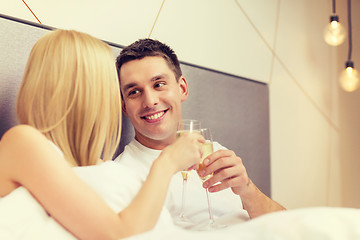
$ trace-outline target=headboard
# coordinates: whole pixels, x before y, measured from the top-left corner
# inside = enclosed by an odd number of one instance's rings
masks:
[[[214,139],[233,151],[241,157],[252,181],[267,195],[271,196],[270,171],[269,103],[268,85],[240,77],[181,62],[181,66],[188,83],[190,94],[188,99],[183,104],[183,118],[192,118],[201,120],[202,124],[212,129]],[[53,28],[0,14],[0,134],[0,138],[5,131],[17,123],[15,109],[16,94],[20,84],[28,56],[32,47],[38,39]],[[135,135],[131,123],[124,115],[122,137],[118,152],[122,151],[124,147]],[[112,47],[115,57],[120,53],[122,46],[113,43],[107,42]]]

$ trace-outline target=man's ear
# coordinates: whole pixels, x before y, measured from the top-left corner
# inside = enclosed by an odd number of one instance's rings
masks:
[[[188,87],[187,82],[184,76],[182,75],[179,79],[179,89],[181,97],[181,102],[183,102],[187,99],[189,92],[189,91]]]
[[[126,117],[127,116],[128,116],[126,109],[125,103],[123,99],[121,101],[122,106],[122,110]]]

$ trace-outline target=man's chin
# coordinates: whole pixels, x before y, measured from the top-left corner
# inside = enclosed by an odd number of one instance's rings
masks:
[[[175,139],[175,135],[176,137],[175,130],[173,134],[169,134],[170,131],[166,131],[168,132],[148,132],[144,134],[142,134],[136,133],[136,139],[140,142],[152,142],[156,144],[157,143],[162,145],[166,144],[165,145],[171,144]]]
[[[162,134],[151,134],[147,135],[147,138],[155,141],[168,141],[171,137],[171,135],[167,134],[166,135]],[[175,132],[173,135],[175,136]]]

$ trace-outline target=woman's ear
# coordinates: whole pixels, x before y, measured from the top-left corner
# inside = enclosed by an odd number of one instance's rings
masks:
[[[179,79],[179,89],[181,97],[181,102],[183,102],[187,99],[189,92],[189,91],[188,87],[187,82],[184,76],[182,75]]]

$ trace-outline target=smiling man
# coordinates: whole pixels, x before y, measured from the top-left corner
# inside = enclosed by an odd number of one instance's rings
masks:
[[[151,167],[152,162],[160,153],[163,148],[176,140],[177,123],[181,118],[181,104],[187,99],[189,92],[187,82],[181,71],[177,56],[170,47],[158,41],[150,39],[141,39],[123,49],[117,59],[117,66],[122,96],[122,109],[133,125],[135,130],[135,139],[126,146],[122,154],[114,160],[118,163],[137,170],[139,178],[144,181]],[[217,143],[214,143],[214,153],[208,156],[204,161],[206,168],[200,174],[204,176],[214,172],[214,176],[202,184],[198,177],[189,178],[187,195],[192,198],[188,202],[186,214],[194,217],[201,213],[207,212],[206,203],[202,201],[204,192],[201,188],[208,188],[212,195],[214,213],[219,216],[235,211],[242,214],[244,208],[251,218],[274,211],[285,210],[282,206],[269,198],[254,185],[247,174],[241,158],[237,156],[233,151],[229,150]],[[181,176],[175,175],[170,186],[168,200],[166,205],[172,216],[176,217],[180,209],[181,189]]]
[[[181,103],[188,97],[188,88],[185,78],[181,76],[177,78],[161,56],[155,56],[153,57],[147,57],[137,60],[129,61],[123,64],[119,75],[121,80],[121,88],[123,100],[123,111],[133,124],[136,135],[135,137],[137,141],[150,148],[160,150],[175,140],[175,135],[177,123],[181,116]]]

